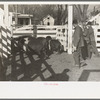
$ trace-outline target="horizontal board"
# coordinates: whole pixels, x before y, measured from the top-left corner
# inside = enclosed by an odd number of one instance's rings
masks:
[[[100,41],[100,38],[96,38],[96,41]]]
[[[45,33],[56,33],[56,31],[54,30],[48,30],[42,31],[44,30],[38,30],[37,33],[42,33],[40,34]],[[20,33],[24,33],[22,34],[29,33],[33,33],[33,31],[29,31],[25,30],[23,31],[13,31],[13,35],[14,34],[18,33],[16,34]]]
[[[45,37],[49,36],[57,38],[56,37],[55,35],[37,35],[37,37]],[[13,35],[13,38],[15,38],[23,36],[24,35]],[[32,36],[28,34],[29,35],[25,34],[24,36]]]
[[[100,52],[100,49],[98,49],[98,52]]]
[[[100,43],[97,43],[96,45],[97,47],[100,46]]]
[[[15,35],[24,35],[22,36],[27,35],[32,35],[34,33],[23,33],[25,34],[21,33],[15,33],[14,35],[13,33],[13,37]],[[55,35],[56,37],[56,33],[37,33],[37,35]]]

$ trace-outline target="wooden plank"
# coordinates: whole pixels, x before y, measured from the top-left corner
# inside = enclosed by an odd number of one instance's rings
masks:
[[[99,47],[100,47],[100,43],[97,43],[96,46]]]
[[[97,40],[95,41],[100,41],[100,37],[95,39]]]
[[[98,52],[100,52],[100,49],[98,49]]]

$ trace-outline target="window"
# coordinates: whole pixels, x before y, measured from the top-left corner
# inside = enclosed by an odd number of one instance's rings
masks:
[[[50,19],[49,16],[48,19]]]
[[[47,24],[48,25],[50,25],[49,21]]]

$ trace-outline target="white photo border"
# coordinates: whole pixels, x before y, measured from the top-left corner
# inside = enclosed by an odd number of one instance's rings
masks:
[[[0,99],[100,99],[100,82],[9,82],[5,81],[7,82],[0,82]],[[35,1],[31,2],[33,1],[25,1],[21,2],[17,1],[11,2],[13,1],[7,2],[9,1],[5,2],[1,2],[0,0],[0,4],[6,4],[4,3],[13,4],[60,4],[58,3],[63,4],[98,4],[96,5],[100,4],[100,2],[98,1],[94,2],[94,1],[89,2],[83,1],[85,2],[78,1],[80,2],[76,1],[78,2],[73,1],[71,2],[67,1],[66,2],[64,1],[60,2],[58,1],[53,1],[49,2],[45,1],[45,2],[40,1],[42,2]]]

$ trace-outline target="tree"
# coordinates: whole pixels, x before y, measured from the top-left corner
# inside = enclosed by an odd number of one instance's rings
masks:
[[[68,15],[67,5],[56,5],[57,8],[56,13],[56,23],[57,25],[61,25],[61,24],[65,23],[66,19]]]
[[[95,9],[95,5],[94,8],[92,12],[90,12],[91,16],[96,16],[99,12],[99,11]]]
[[[48,16],[46,15],[50,15],[55,19],[55,23],[56,25],[60,25],[64,23],[65,23],[67,15],[68,15],[67,12],[68,14],[67,9],[67,5],[51,5],[47,4],[49,5],[17,5],[17,13],[33,15],[33,17],[37,17],[36,18],[40,20],[38,21],[42,21],[44,17]],[[16,12],[16,5],[9,5],[9,11],[12,12]]]
[[[87,20],[87,10],[89,5],[74,5],[75,10],[74,8],[74,14],[75,16],[74,17],[78,19],[78,21],[83,23],[84,22]],[[76,16],[75,14],[76,12]]]

